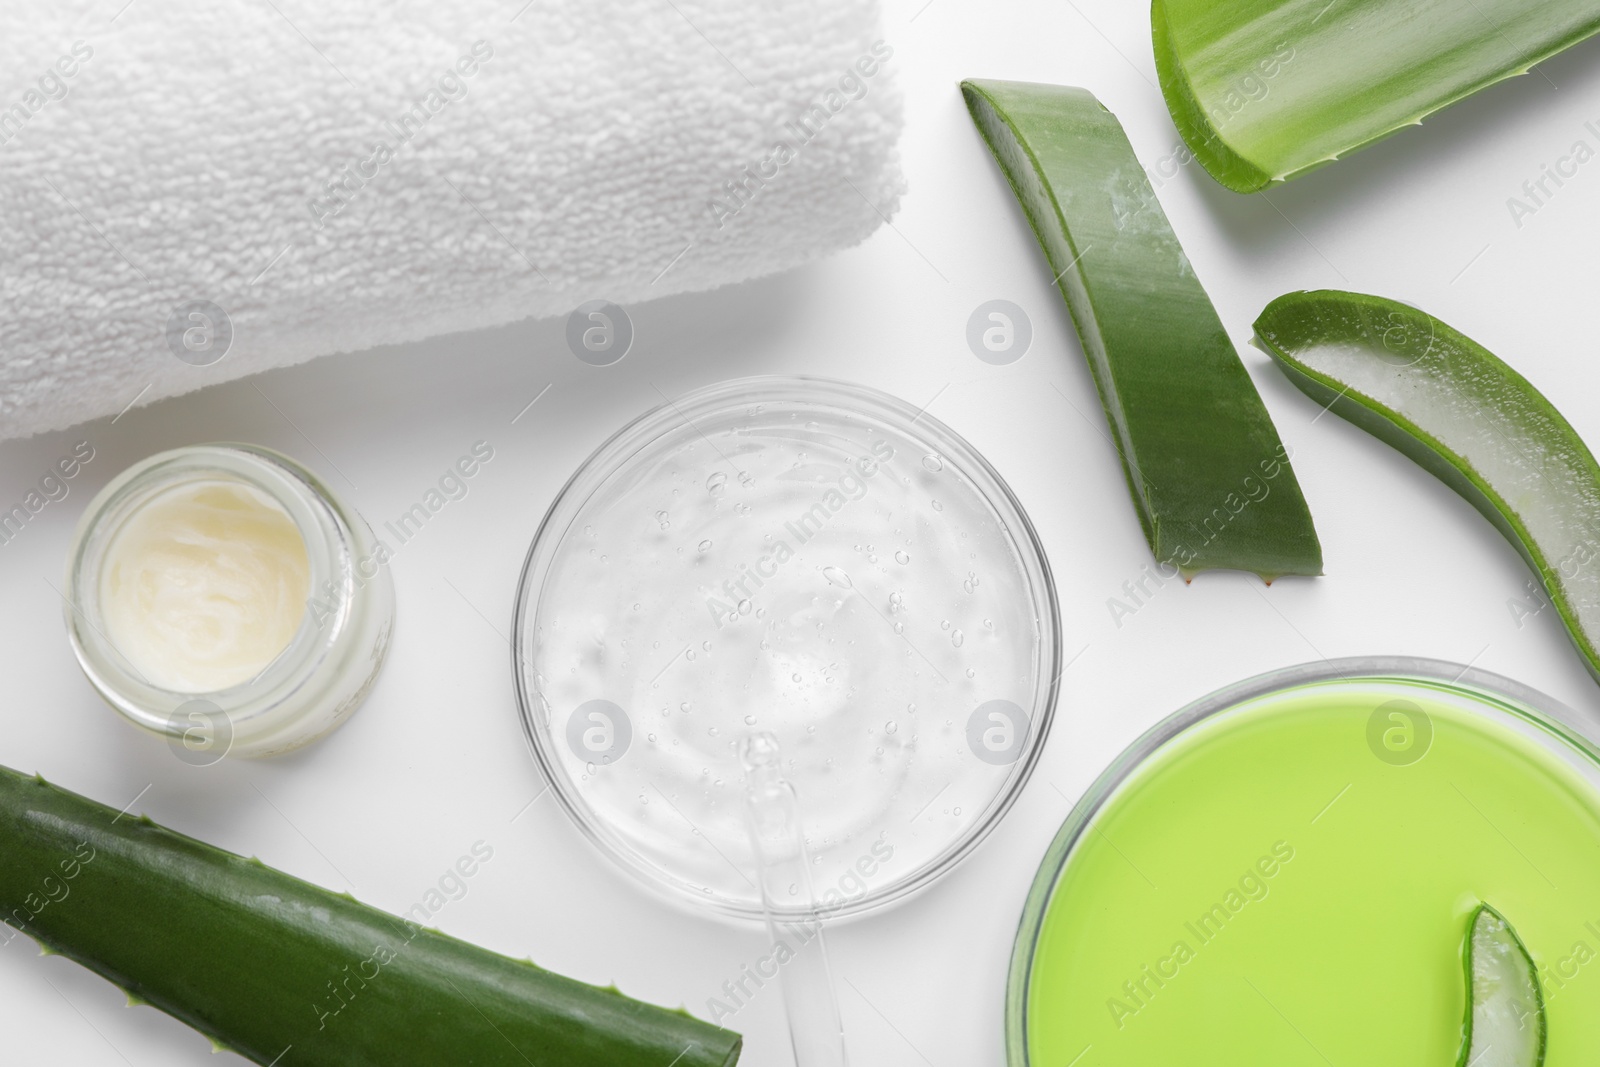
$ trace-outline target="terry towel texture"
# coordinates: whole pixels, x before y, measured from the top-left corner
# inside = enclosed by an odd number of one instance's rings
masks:
[[[628,303],[770,274],[859,242],[896,208],[902,184],[894,151],[901,110],[874,0],[101,0],[90,6],[6,0],[0,18],[0,437],[32,434],[311,357],[571,311],[590,299]]]

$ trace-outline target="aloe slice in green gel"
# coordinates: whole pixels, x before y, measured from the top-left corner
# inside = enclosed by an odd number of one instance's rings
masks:
[[[1474,913],[1463,950],[1468,990],[1468,1006],[1458,1067],[1539,1067],[1543,1063],[1546,1043],[1546,1025],[1543,1001],[1534,961],[1514,930],[1496,910],[1484,903]]]
[[[1474,504],[1519,550],[1538,575],[1590,671],[1600,680],[1596,635],[1600,633],[1600,465],[1574,429],[1539,391],[1499,358],[1448,325],[1408,305],[1384,298],[1337,291],[1293,292],[1270,303],[1255,324],[1257,340],[1298,388],[1321,404],[1402,451]]]
[[[1157,69],[1163,93],[1180,133],[1207,171],[1225,187],[1245,194],[1296,178],[1397,132],[1490,85],[1528,71],[1534,65],[1600,31],[1600,6],[1588,0],[1243,0],[1153,0],[1151,15]]]
[[[1266,577],[1321,574],[1321,548],[1304,498],[1272,421],[1165,215],[1119,122],[1089,92],[1076,88],[1002,81],[965,81],[961,86],[970,112],[1031,223],[1076,326],[1119,452],[1144,533],[1158,562],[1187,576],[1208,569],[1242,569]]]

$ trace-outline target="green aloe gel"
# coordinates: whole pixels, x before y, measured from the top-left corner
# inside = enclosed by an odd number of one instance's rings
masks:
[[[1463,938],[1483,903],[1514,920],[1543,990],[1546,1036],[1530,1031],[1523,1046],[1541,1049],[1546,1067],[1600,1063],[1600,768],[1593,746],[1524,705],[1471,686],[1417,678],[1328,678],[1247,697],[1156,744],[1147,737],[1090,794],[1104,800],[1082,825],[1083,804],[1051,849],[1024,916],[1007,1007],[1012,1066],[1226,1064],[1230,1067],[1421,1067],[1456,1064],[1468,1015]]]

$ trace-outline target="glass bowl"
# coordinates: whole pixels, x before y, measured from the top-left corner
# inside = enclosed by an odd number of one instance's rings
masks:
[[[1010,964],[1005,1019],[1008,1064],[1160,1062],[1180,1048],[1191,1063],[1213,1055],[1244,1065],[1286,1062],[1453,1063],[1466,999],[1460,952],[1466,926],[1480,901],[1499,908],[1533,951],[1547,983],[1563,983],[1574,937],[1588,938],[1585,909],[1600,886],[1600,750],[1587,738],[1593,729],[1569,708],[1516,682],[1456,664],[1407,658],[1343,659],[1295,667],[1243,681],[1187,706],[1139,737],[1086,791],[1049,847],[1027,898]],[[1571,982],[1549,999],[1550,1033],[1581,1063],[1600,1045],[1600,1027],[1589,1024],[1600,988],[1584,994]]]
[[[784,776],[797,788],[817,910],[836,916],[861,914],[927,886],[971,851],[1011,805],[1034,765],[1052,719],[1060,666],[1057,607],[1045,555],[1022,508],[991,466],[951,429],[895,398],[861,386],[805,378],[754,378],[711,385],[645,414],[602,445],[556,497],[529,551],[517,599],[512,658],[522,718],[535,758],[559,801],[587,837],[621,867],[670,897],[749,919],[763,914],[745,821],[739,744],[756,730],[776,735]],[[778,912],[806,912],[805,891],[797,885]]]

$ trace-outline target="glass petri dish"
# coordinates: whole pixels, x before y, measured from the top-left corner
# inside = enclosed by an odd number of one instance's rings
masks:
[[[969,853],[1006,812],[1031,771],[1050,725],[1060,670],[1057,608],[1046,557],[1020,504],[990,465],[952,430],[901,401],[863,386],[805,378],[753,378],[712,385],[647,413],[600,447],[557,496],[530,549],[518,593],[513,641],[514,672],[522,718],[535,758],[562,805],[586,835],[624,869],[668,895],[735,916],[759,919],[763,912],[743,810],[740,744],[756,730],[777,736],[784,775],[798,791],[815,904],[830,916],[858,915],[925,887]],[[776,902],[779,912],[805,912],[803,888],[795,886],[795,903]]]
[[[1574,711],[1516,682],[1458,665],[1413,659],[1351,659],[1292,668],[1243,682],[1183,709],[1142,736],[1098,779],[1071,813],[1045,856],[1026,902],[1010,967],[1005,1018],[1010,1065],[1214,1062],[1246,1067],[1323,1062],[1391,1065],[1456,1062],[1466,1001],[1461,948],[1472,910],[1485,901],[1503,913],[1539,962],[1548,1018],[1548,1067],[1593,1062],[1600,1049],[1600,979],[1577,977],[1600,943],[1600,755]]]

